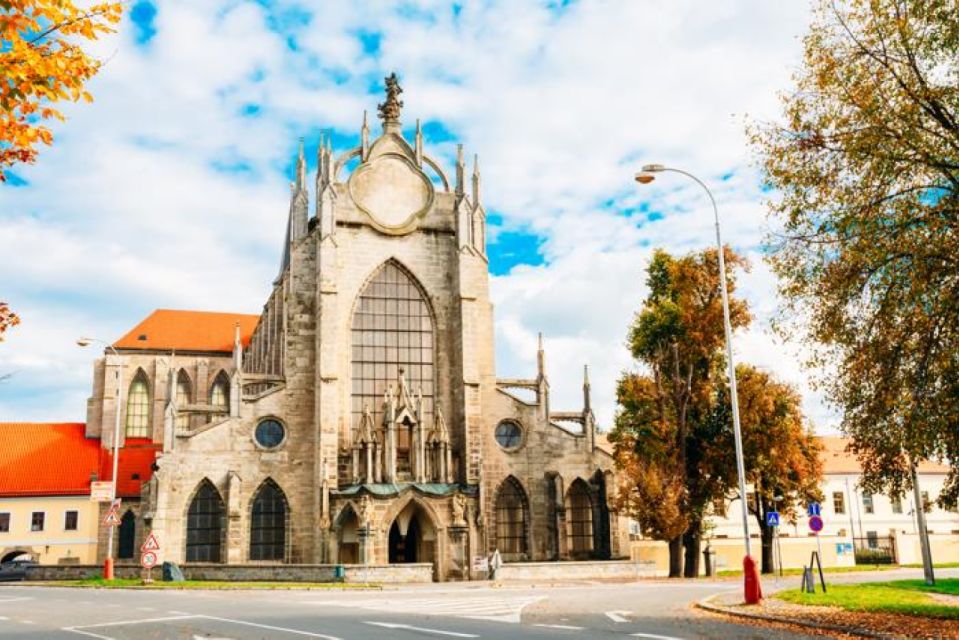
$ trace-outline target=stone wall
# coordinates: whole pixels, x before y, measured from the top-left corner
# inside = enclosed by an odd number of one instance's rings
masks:
[[[568,561],[564,562],[546,562],[508,563],[501,566],[496,575],[496,580],[537,580],[598,579],[633,579],[655,577],[663,574],[656,569],[655,563],[626,561]]]

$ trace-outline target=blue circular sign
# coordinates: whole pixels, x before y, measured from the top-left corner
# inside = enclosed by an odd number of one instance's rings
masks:
[[[823,519],[818,515],[814,515],[810,517],[808,522],[810,530],[818,534],[823,529],[824,525]]]

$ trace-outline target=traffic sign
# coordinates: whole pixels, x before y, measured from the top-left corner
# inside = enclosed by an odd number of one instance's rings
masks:
[[[775,511],[771,511],[766,513],[766,522],[767,526],[774,527],[780,527],[780,516],[779,512]]]
[[[158,559],[157,554],[153,551],[147,551],[141,554],[140,563],[142,567],[146,569],[150,569],[154,567],[158,563]]]
[[[808,505],[807,512],[809,516],[821,516],[821,504],[817,502],[810,502]]]
[[[90,500],[97,502],[110,502],[113,498],[113,485],[112,481],[96,481],[91,483]]]
[[[141,552],[145,553],[153,551],[160,551],[160,546],[158,540],[155,534],[151,532],[148,537],[145,541],[141,546]]]
[[[824,524],[823,520],[819,515],[814,515],[809,518],[808,524],[810,529],[813,533],[818,533],[823,530]]]

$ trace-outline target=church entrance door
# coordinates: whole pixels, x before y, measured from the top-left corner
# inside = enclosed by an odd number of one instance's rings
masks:
[[[401,535],[400,530],[399,523],[395,521],[391,527],[389,541],[389,561],[391,564],[398,563],[413,563],[417,562],[417,548],[420,542],[420,538],[416,518],[412,518],[408,525],[406,535]]]
[[[436,538],[435,529],[428,515],[415,502],[410,502],[395,518],[390,528],[388,560],[391,564],[408,563],[432,563],[434,559],[434,553]]]

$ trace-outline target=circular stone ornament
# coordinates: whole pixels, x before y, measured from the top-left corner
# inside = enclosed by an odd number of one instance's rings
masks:
[[[286,431],[282,423],[275,419],[269,418],[260,421],[257,425],[254,432],[254,441],[261,447],[265,449],[275,449],[285,441]]]
[[[361,210],[368,214],[376,227],[385,233],[400,234],[412,231],[417,218],[425,214],[433,204],[434,190],[429,179],[406,156],[390,152],[376,157],[367,163],[361,164],[349,178],[348,187],[352,199]]]

